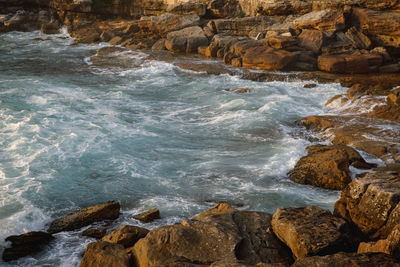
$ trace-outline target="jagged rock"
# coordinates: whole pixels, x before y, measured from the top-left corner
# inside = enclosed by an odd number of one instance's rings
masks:
[[[92,237],[93,238],[100,239],[106,235],[107,229],[102,229],[90,228],[82,232],[82,236]]]
[[[203,17],[206,13],[207,5],[203,3],[190,1],[188,2],[182,2],[169,5],[166,11],[172,13],[184,15],[182,14],[195,14],[201,17],[202,15]]]
[[[314,11],[304,15],[294,20],[292,24],[293,28],[304,29],[314,29],[325,32],[334,32],[342,30],[345,28],[345,19],[343,13],[339,11],[333,10],[329,10]]]
[[[191,264],[199,264],[216,266],[220,263],[230,263],[232,267],[239,263],[251,265],[259,263],[282,264],[289,264],[292,260],[287,249],[278,241],[270,230],[271,215],[259,212],[238,211],[226,204],[222,204],[209,211],[199,215],[191,220],[186,220],[179,224],[164,226],[149,232],[147,236],[136,243],[131,251],[132,255],[138,266],[191,266]]]
[[[242,59],[243,61],[243,67],[254,68],[258,68],[268,70],[279,70],[283,69],[294,61],[296,57],[295,54],[285,50],[279,50],[263,46],[258,46],[247,49]]]
[[[389,119],[394,120],[400,120],[400,89],[394,89],[387,97],[387,101],[386,105],[384,105],[376,106],[372,112],[371,112],[370,116],[377,118]]]
[[[274,214],[271,222],[272,228],[277,237],[291,249],[294,256],[298,259],[310,256],[331,254],[337,252],[352,249],[354,245],[350,238],[349,227],[345,220],[334,216],[328,211],[315,206],[310,206],[303,208],[278,208]]]
[[[322,46],[325,45],[326,41],[326,37],[324,33],[320,31],[314,30],[308,30],[306,29],[302,31],[302,32],[298,37],[299,42],[299,46],[304,48],[315,53],[315,54],[319,54],[321,51]]]
[[[208,39],[205,35],[201,27],[197,26],[192,26],[194,27],[189,27],[181,30],[168,33],[165,45],[168,50],[174,52],[181,52],[192,53],[197,52],[198,47],[208,45]]]
[[[130,265],[129,257],[127,253],[122,245],[110,243],[102,241],[97,241],[99,242],[90,243],[87,247],[79,266],[82,267],[107,266],[108,267],[129,267]]]
[[[310,184],[319,187],[328,189],[339,190],[344,189],[348,183],[352,181],[349,168],[353,163],[360,167],[371,168],[376,167],[376,165],[368,165],[359,153],[352,148],[344,145],[333,145],[329,146],[321,145],[315,145],[307,147],[308,155],[299,160],[293,170],[288,173],[290,179],[298,183],[305,184]]]
[[[11,242],[12,246],[9,248],[5,248],[2,257],[5,262],[15,260],[38,252],[42,250],[44,246],[48,244],[52,240],[54,239],[52,235],[48,233],[44,232],[39,232],[29,232],[21,235],[15,236],[15,235],[7,237],[5,240]]]
[[[132,216],[132,218],[136,219],[144,223],[148,223],[153,221],[157,219],[160,219],[160,213],[158,209],[153,209],[146,211],[142,213],[135,215]]]
[[[386,239],[390,233],[397,224],[396,219],[400,218],[400,173],[393,171],[378,170],[371,173],[367,173],[362,177],[354,180],[341,192],[341,198],[335,204],[335,214],[343,218],[357,226],[364,235],[372,239]]]
[[[358,249],[357,253],[365,253],[372,252],[379,253],[377,252],[388,254],[398,258],[400,258],[400,224],[395,227],[394,227],[392,231],[386,239],[380,240],[376,242],[368,242],[370,243],[362,242],[360,243]]]
[[[69,214],[52,222],[48,230],[49,233],[55,233],[63,231],[69,231],[81,228],[81,227],[86,226],[94,222],[105,220],[113,220],[119,217],[120,207],[120,203],[113,201],[108,201],[110,202],[89,207]]]
[[[360,49],[368,49],[371,47],[372,43],[370,39],[364,34],[353,26],[345,33],[347,37],[351,42],[355,48]]]
[[[309,266],[318,267],[328,267],[341,266],[364,267],[374,267],[378,266],[383,267],[390,267],[399,266],[398,262],[390,256],[384,254],[378,253],[367,253],[363,254],[349,253],[345,253],[341,252],[336,254],[324,256],[318,256],[308,257],[301,259],[297,260],[291,267],[311,267]]]
[[[124,247],[128,247],[132,246],[140,239],[146,236],[149,231],[147,229],[135,226],[125,225],[120,228],[103,237],[102,240],[103,241],[111,243],[120,244],[124,246]]]

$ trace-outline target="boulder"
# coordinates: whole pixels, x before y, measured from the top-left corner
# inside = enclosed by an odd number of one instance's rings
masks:
[[[352,181],[342,192],[340,199],[336,202],[334,211],[336,215],[341,217],[354,224],[364,235],[370,239],[386,239],[396,226],[400,217],[400,173],[396,171],[380,170],[376,170]]]
[[[301,259],[297,260],[291,267],[311,267],[309,266],[318,267],[326,267],[341,266],[364,267],[374,267],[378,266],[383,267],[388,267],[399,266],[398,262],[393,258],[387,255],[380,253],[367,253],[363,254],[349,253],[345,253],[341,252],[336,254],[324,256],[318,256],[308,257]]]
[[[92,237],[93,238],[100,239],[106,235],[107,229],[102,229],[90,228],[82,232],[82,236]]]
[[[59,33],[60,26],[58,22],[56,21],[50,21],[52,22],[45,23],[41,25],[41,32],[45,34],[55,34]]]
[[[326,36],[323,32],[316,30],[314,30],[304,29],[298,37],[299,42],[299,46],[304,48],[315,53],[315,54],[319,54],[321,51],[322,46],[325,45],[326,41]]]
[[[292,24],[292,28],[303,29],[315,29],[320,31],[329,32],[333,32],[340,31],[345,29],[345,20],[344,15],[341,11],[332,10],[326,9],[328,10],[314,11],[306,14],[294,20]]]
[[[252,68],[256,68],[268,70],[279,70],[283,69],[294,61],[296,57],[294,53],[284,50],[279,50],[264,46],[258,46],[247,49],[242,59],[243,67]]]
[[[160,214],[159,210],[155,208],[156,209],[151,209],[142,213],[135,215],[132,216],[132,218],[133,218],[140,221],[144,223],[148,223],[153,221],[157,219],[160,219]]]
[[[241,9],[237,0],[210,0],[208,3],[207,9],[212,17],[218,18],[233,17],[237,17],[243,14]]]
[[[208,39],[205,35],[201,27],[197,26],[192,26],[194,27],[190,27],[177,31],[171,32],[167,34],[167,38],[165,42],[165,45],[168,50],[174,52],[189,53],[193,53],[198,51],[198,47],[208,45]]]
[[[371,47],[372,43],[370,39],[364,34],[355,27],[354,26],[350,28],[349,29],[345,34],[346,36],[351,42],[354,48],[361,49],[368,49]]]
[[[386,105],[384,105],[376,106],[370,114],[370,116],[377,118],[380,118],[394,120],[400,120],[400,89],[396,89],[392,91],[391,91],[389,95],[387,97],[387,101]]]
[[[131,250],[133,257],[138,266],[195,266],[195,264],[217,266],[221,263],[229,263],[229,266],[237,266],[238,263],[252,265],[259,263],[282,264],[289,265],[292,261],[289,251],[275,237],[270,228],[271,215],[259,212],[238,211],[226,204],[218,204],[215,208],[197,216],[190,220],[185,220],[180,224],[166,226],[150,231],[146,237],[138,241]]]
[[[42,250],[50,241],[54,239],[52,235],[48,233],[44,232],[34,231],[36,232],[30,232],[16,236],[15,235],[7,237],[5,240],[11,242],[11,248],[5,248],[3,252],[2,259],[6,262],[30,255],[38,252]]]
[[[170,13],[185,15],[186,14],[195,14],[201,17],[205,15],[206,13],[207,5],[203,3],[190,1],[188,2],[181,2],[170,5],[168,7],[166,11]]]
[[[277,237],[289,247],[296,259],[317,255],[326,255],[341,251],[351,250],[353,246],[349,232],[349,227],[345,220],[334,216],[328,211],[315,206],[309,206],[304,208],[278,208],[274,214],[271,222],[272,228]]]
[[[128,247],[132,246],[140,239],[146,236],[149,231],[147,229],[135,226],[125,225],[120,228],[103,237],[101,240],[107,242],[111,243],[120,244],[124,246],[124,247]]]
[[[122,245],[110,243],[102,241],[92,243],[88,244],[82,259],[79,266],[82,267],[107,266],[108,267],[130,267],[130,262],[129,257],[127,253]]]
[[[361,242],[359,245],[358,249],[358,253],[366,253],[370,252],[377,253],[383,253],[391,255],[400,259],[400,224],[399,224],[395,227],[394,227],[392,231],[386,239],[380,240],[376,242]]]
[[[296,46],[298,42],[297,38],[292,36],[275,36],[277,37],[272,37],[267,39],[268,45],[273,48],[280,49],[284,49],[290,47]]]
[[[315,145],[307,147],[308,155],[299,160],[293,170],[288,173],[290,179],[298,183],[304,184],[308,184],[327,189],[338,190],[342,190],[352,181],[349,167],[353,164],[359,167],[370,168],[376,167],[376,165],[369,165],[356,150],[344,145],[332,145],[328,146],[324,145]]]
[[[177,31],[186,28],[200,25],[200,18],[197,14],[181,15],[166,13],[159,16],[141,17],[138,23],[139,28],[144,32],[150,32],[158,35],[164,37],[168,32]]]
[[[228,35],[243,36],[255,36],[261,32],[266,32],[267,29],[277,21],[272,18],[266,17],[246,17],[242,18],[221,19],[211,20],[214,25],[216,33],[224,33]]]
[[[108,201],[110,202],[89,207],[69,214],[52,222],[48,230],[49,233],[55,233],[63,231],[69,231],[74,230],[98,221],[107,220],[113,220],[119,217],[120,207],[120,203],[113,201]]]

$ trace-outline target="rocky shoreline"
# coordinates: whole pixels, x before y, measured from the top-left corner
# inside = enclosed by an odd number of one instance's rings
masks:
[[[400,9],[400,1],[329,1],[273,0],[269,1],[221,0],[170,3],[166,1],[47,0],[11,1],[0,0],[0,8],[6,14],[0,14],[0,32],[41,30],[45,34],[56,34],[64,25],[77,43],[108,42],[112,47],[101,48],[92,60],[104,61],[112,53],[126,49],[147,51],[158,60],[175,61],[177,54],[182,60],[173,63],[184,68],[215,74],[225,73],[234,74],[239,70],[243,78],[259,81],[302,79],[327,83],[338,82],[349,88],[346,94],[335,96],[326,103],[327,108],[337,111],[339,115],[317,115],[304,118],[298,122],[307,131],[317,132],[333,145],[314,145],[307,148],[308,155],[300,159],[288,176],[293,181],[333,190],[342,190],[340,199],[336,202],[333,213],[314,206],[299,208],[281,207],[273,214],[238,210],[225,203],[218,204],[213,208],[179,224],[164,226],[150,231],[144,228],[126,225],[114,231],[96,228],[86,230],[81,234],[100,239],[88,245],[79,266],[319,266],[400,266]],[[54,242],[52,234],[62,231],[72,231],[99,221],[117,219],[120,213],[120,203],[109,202],[84,209],[54,221],[46,232],[32,232],[6,238],[13,244],[3,252],[3,261],[10,261],[38,252],[50,242]],[[160,218],[158,209],[133,217],[145,223]],[[368,163],[358,151],[365,152],[382,160],[384,166]],[[193,64],[194,57],[219,59],[219,64]],[[366,171],[354,178],[351,172],[353,168]],[[248,93],[243,88],[235,93]]]

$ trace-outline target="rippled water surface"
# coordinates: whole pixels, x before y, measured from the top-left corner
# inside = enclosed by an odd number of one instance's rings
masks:
[[[309,142],[298,137],[295,121],[307,115],[324,113],[324,101],[344,90],[340,85],[319,85],[315,88],[305,89],[302,82],[280,82],[262,83],[243,80],[238,77],[225,75],[215,76],[183,70],[171,64],[148,59],[146,54],[139,52],[125,52],[113,55],[113,61],[108,64],[97,64],[91,58],[100,46],[70,45],[72,40],[61,35],[48,37],[39,33],[16,33],[0,34],[0,250],[7,244],[3,241],[6,236],[34,230],[44,230],[51,220],[77,209],[114,199],[122,204],[123,214],[111,227],[116,228],[122,224],[141,225],[128,215],[154,207],[160,208],[163,219],[144,226],[150,228],[179,221],[210,207],[213,202],[228,201],[247,209],[270,212],[281,206],[317,205],[331,209],[339,193],[293,183],[285,175],[303,154]],[[85,246],[94,239],[80,237],[80,231],[56,234],[56,240],[43,252],[33,257],[28,257],[12,263],[17,266],[77,266]],[[248,94],[235,94],[224,89],[247,87],[252,91]]]

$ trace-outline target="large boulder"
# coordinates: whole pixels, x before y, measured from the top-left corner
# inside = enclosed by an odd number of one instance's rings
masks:
[[[15,235],[7,237],[4,241],[8,241],[12,244],[10,248],[5,248],[2,257],[3,260],[7,262],[9,261],[18,259],[38,252],[42,250],[44,246],[48,244],[52,240],[54,239],[52,235],[48,233],[44,232],[40,232],[36,231],[37,232],[30,232],[16,236]]]
[[[331,10],[327,9],[327,10],[316,11],[308,13],[294,20],[292,24],[293,28],[300,29],[315,29],[320,31],[329,32],[333,32],[340,31],[346,28],[344,15],[341,11]]]
[[[278,208],[274,214],[271,222],[272,228],[277,237],[291,249],[293,254],[297,259],[317,255],[326,255],[341,251],[351,250],[353,245],[350,239],[348,223],[344,220],[334,216],[328,211],[315,206],[310,206],[303,208]]]
[[[145,238],[139,240],[130,250],[134,259],[138,266],[193,266],[190,264],[197,264],[221,266],[216,263],[229,263],[229,266],[235,266],[239,263],[252,265],[257,263],[288,264],[292,261],[289,251],[275,237],[270,228],[271,215],[259,212],[238,211],[226,204],[220,204],[211,210],[201,214],[190,220],[185,220],[180,224],[164,226],[149,232]]]
[[[400,218],[400,172],[384,169],[374,171],[354,180],[342,191],[340,199],[336,202],[334,211],[336,215],[341,217],[354,224],[364,235],[370,239],[386,239],[398,223]]]
[[[93,267],[97,266],[118,267],[130,267],[130,261],[129,257],[127,253],[122,245],[101,241],[97,241],[99,242],[90,243],[87,247],[79,266],[82,267]]]
[[[378,240],[377,242],[361,242],[359,245],[358,249],[358,253],[366,253],[371,252],[378,253],[378,252],[387,254],[391,255],[400,259],[400,224],[399,224],[395,227],[394,227],[392,231],[387,238],[382,240]]]
[[[55,233],[63,231],[69,231],[81,228],[95,222],[105,220],[113,220],[119,217],[120,209],[120,203],[113,201],[109,201],[109,202],[102,204],[95,205],[69,214],[61,218],[54,220],[51,224],[48,230],[49,233]]]
[[[165,45],[168,50],[174,52],[188,53],[192,53],[197,52],[199,46],[207,46],[209,42],[201,27],[197,26],[192,26],[194,27],[189,27],[181,30],[168,33]]]
[[[107,242],[111,243],[120,244],[124,246],[125,247],[133,246],[138,240],[146,236],[149,231],[147,229],[135,226],[125,225],[120,228],[103,237],[101,240]]]
[[[350,147],[343,145],[332,145],[328,146],[324,145],[315,145],[307,147],[308,155],[299,160],[293,170],[288,173],[290,179],[298,183],[304,184],[308,184],[327,189],[340,190],[345,188],[352,180],[349,168],[352,164],[357,167],[365,169],[374,167],[374,165],[368,165],[357,151]]]
[[[257,46],[248,49],[245,53],[242,59],[243,67],[252,68],[256,68],[268,70],[279,70],[283,69],[290,64],[296,59],[296,55],[294,53],[284,50],[279,50],[272,48],[264,46]]]

